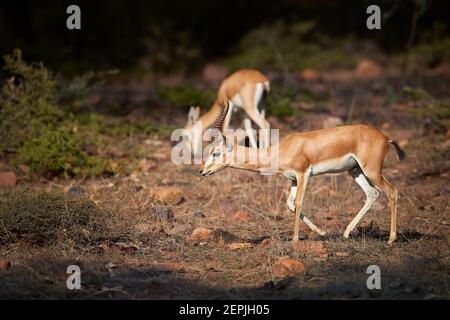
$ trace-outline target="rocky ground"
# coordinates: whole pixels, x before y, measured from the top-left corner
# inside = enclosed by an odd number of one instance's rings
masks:
[[[448,133],[436,133],[423,126],[423,121],[410,111],[412,101],[390,101],[388,87],[396,88],[402,80],[386,72],[381,77],[376,69],[372,77],[350,76],[344,71],[302,74],[296,86],[314,91],[330,93],[324,108],[313,103],[298,106],[306,112],[303,117],[270,118],[272,125],[281,129],[282,134],[325,126],[329,123],[367,123],[377,127],[402,144],[407,154],[406,161],[399,161],[394,151],[390,149],[383,174],[399,189],[398,241],[392,246],[387,245],[390,217],[386,196],[381,196],[348,240],[342,238],[345,228],[364,203],[364,194],[348,174],[320,176],[310,179],[304,202],[304,212],[314,223],[328,233],[323,237],[312,233],[302,223],[300,245],[292,251],[290,244],[294,216],[286,207],[288,184],[285,178],[228,169],[206,179],[198,174],[198,166],[173,164],[170,160],[171,149],[169,140],[139,136],[131,137],[129,143],[141,146],[143,156],[135,171],[103,178],[74,180],[60,179],[50,180],[31,178],[25,166],[12,176],[1,175],[2,183],[51,191],[56,190],[89,197],[98,205],[118,212],[122,220],[133,228],[133,239],[125,242],[106,242],[91,246],[62,246],[56,243],[43,246],[20,241],[0,246],[0,298],[43,298],[98,299],[109,298],[154,299],[221,299],[225,298],[250,299],[288,299],[309,298],[358,299],[376,298],[399,299],[449,299],[450,270],[449,239],[449,154],[450,140]],[[425,74],[410,83],[423,86],[439,97],[448,98],[449,77]],[[81,267],[82,290],[69,291],[66,287],[66,267],[72,263]],[[381,290],[367,290],[367,267],[378,264],[381,271]],[[161,120],[184,124],[184,113],[178,112]]]

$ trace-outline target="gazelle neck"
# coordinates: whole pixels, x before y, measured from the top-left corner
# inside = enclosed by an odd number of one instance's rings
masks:
[[[220,112],[221,112],[221,107],[217,100],[216,100],[210,109],[198,119],[198,122],[202,124],[202,130],[203,132],[207,129],[212,126]]]
[[[232,154],[233,154],[233,158],[229,166],[233,168],[256,172],[261,172],[269,170],[273,173],[279,173],[278,165],[279,158],[277,150],[279,149],[272,146],[265,148],[250,148],[235,144]],[[277,169],[268,170],[272,168],[276,168]]]

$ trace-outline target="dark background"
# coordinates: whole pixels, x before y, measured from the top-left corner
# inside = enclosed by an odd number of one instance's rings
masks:
[[[403,50],[412,42],[420,38],[421,33],[432,27],[433,23],[439,21],[448,28],[450,7],[450,1],[424,0],[372,1],[283,0],[277,1],[261,0],[257,1],[243,0],[238,1],[220,0],[209,1],[203,0],[186,1],[180,0],[150,1],[139,0],[121,1],[69,1],[3,0],[0,5],[0,55],[8,53],[14,48],[21,48],[28,59],[46,62],[50,67],[59,69],[64,65],[66,70],[78,69],[119,67],[123,68],[132,67],[140,57],[161,46],[174,47],[183,42],[182,46],[195,48],[200,51],[201,60],[215,59],[232,53],[236,45],[246,32],[263,24],[280,19],[287,22],[300,19],[318,21],[318,29],[327,35],[336,36],[354,35],[359,39],[373,39],[381,49],[390,52]],[[369,4],[380,4],[384,17],[381,31],[372,31],[365,28],[367,15],[365,11]],[[66,27],[66,7],[71,4],[79,4],[82,12],[82,31],[69,31]],[[414,14],[418,14],[417,29],[411,40],[411,24]],[[153,45],[149,47],[144,44],[144,39],[153,41]],[[197,61],[200,66],[205,61]],[[66,66],[76,65],[72,68]]]

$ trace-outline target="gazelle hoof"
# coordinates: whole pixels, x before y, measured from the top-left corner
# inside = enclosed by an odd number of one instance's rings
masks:
[[[394,241],[395,243],[396,239],[396,236],[390,236],[389,240],[388,241],[388,245],[392,245]]]

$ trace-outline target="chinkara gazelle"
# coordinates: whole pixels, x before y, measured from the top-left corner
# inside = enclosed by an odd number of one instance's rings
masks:
[[[269,133],[270,125],[265,118],[265,109],[261,99],[270,91],[270,83],[268,78],[260,72],[256,70],[246,69],[241,69],[228,77],[221,83],[216,100],[212,106],[206,113],[200,116],[200,107],[191,107],[188,116],[188,122],[183,131],[183,135],[188,145],[194,144],[194,152],[198,151],[196,147],[202,139],[203,134],[214,122],[222,110],[221,104],[228,103],[230,111],[224,120],[222,128],[224,133],[228,128],[230,123],[233,107],[242,108],[247,117],[243,120],[246,133],[249,138],[250,147],[257,148],[257,142],[251,126],[251,120],[261,129],[267,129],[262,132]],[[260,146],[266,146],[268,138],[263,133],[260,138]],[[200,132],[197,136],[198,141],[194,141],[194,131]]]
[[[301,210],[305,191],[309,177],[329,173],[337,173],[347,171],[366,194],[366,202],[344,231],[344,238],[348,238],[354,228],[379,196],[379,191],[384,192],[387,196],[391,213],[391,220],[389,244],[396,240],[397,190],[382,174],[382,166],[388,150],[389,145],[394,145],[400,160],[406,155],[396,142],[390,139],[377,129],[364,125],[352,125],[323,129],[315,131],[294,133],[287,136],[277,145],[272,145],[266,148],[255,149],[237,145],[222,135],[217,128],[221,128],[224,119],[229,111],[229,106],[223,108],[211,132],[213,136],[211,140],[209,157],[203,162],[200,172],[202,176],[209,176],[228,167],[257,172],[263,170],[265,165],[261,163],[260,158],[262,153],[270,155],[272,161],[279,161],[273,174],[282,174],[291,181],[290,197],[286,200],[288,208],[295,213],[295,221],[292,241],[295,245],[299,238],[299,225],[301,219],[314,231],[322,235],[326,234],[308,219]]]

